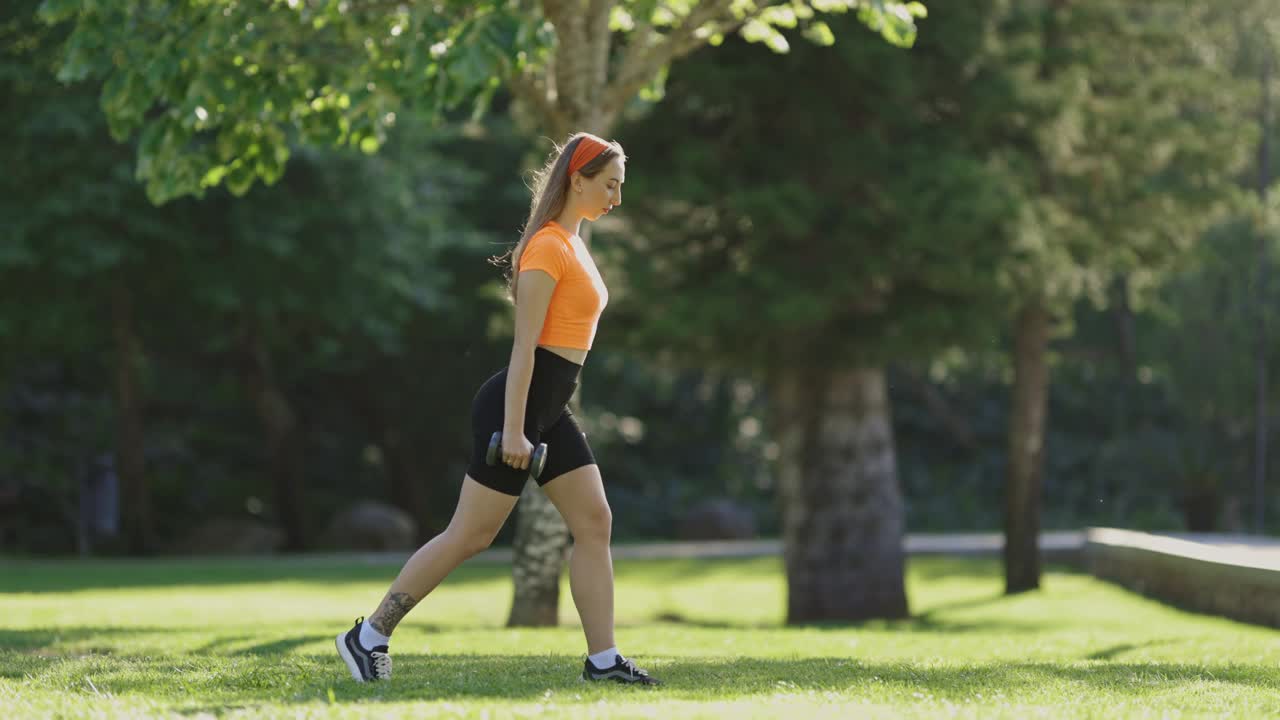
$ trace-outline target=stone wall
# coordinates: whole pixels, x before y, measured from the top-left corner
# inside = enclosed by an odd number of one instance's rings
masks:
[[[1280,627],[1280,547],[1273,544],[1255,546],[1233,543],[1203,541],[1107,528],[1090,528],[1086,533],[1084,551],[1085,567],[1096,577],[1115,582],[1134,591],[1186,609],[1215,614],[1242,621]]]

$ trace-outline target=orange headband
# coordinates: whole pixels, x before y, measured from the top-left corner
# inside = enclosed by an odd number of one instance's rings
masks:
[[[570,177],[608,148],[608,144],[600,138],[589,134],[583,136],[576,147],[569,164],[568,173]]]

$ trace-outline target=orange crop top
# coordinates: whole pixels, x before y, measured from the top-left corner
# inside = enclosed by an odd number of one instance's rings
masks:
[[[576,251],[569,232],[555,221],[550,221],[530,238],[520,257],[519,271],[543,270],[557,280],[537,344],[589,350],[595,335],[599,318],[608,301],[608,292],[590,256]]]

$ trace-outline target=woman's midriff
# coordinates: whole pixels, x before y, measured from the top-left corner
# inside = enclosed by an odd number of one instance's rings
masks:
[[[588,351],[580,349],[543,345],[538,346],[563,358],[577,365],[584,365]]]

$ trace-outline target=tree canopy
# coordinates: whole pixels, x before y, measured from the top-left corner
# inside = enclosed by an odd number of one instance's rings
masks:
[[[830,43],[832,36],[821,15],[850,12],[891,42],[907,45],[914,40],[916,18],[926,14],[922,3],[891,0],[831,0],[768,2],[745,0],[594,0],[589,3],[448,0],[419,4],[372,0],[273,0],[267,3],[214,0],[91,2],[83,0],[44,0],[40,16],[50,23],[72,23],[58,75],[63,81],[102,80],[101,105],[116,139],[138,136],[137,173],[153,201],[162,202],[224,183],[239,196],[257,180],[278,180],[293,149],[301,145],[348,146],[375,153],[401,112],[421,111],[434,115],[465,106],[482,112],[500,86],[526,100],[542,121],[540,131],[558,134],[581,124],[601,132],[644,90],[659,91],[671,61],[707,43],[717,44],[731,31],[784,52],[788,44],[777,28],[800,27],[816,42]]]

